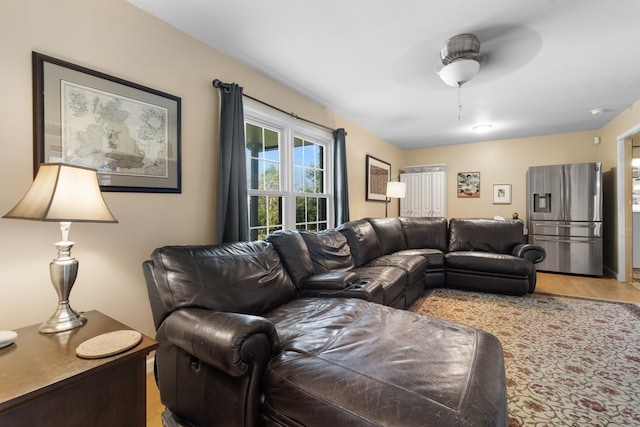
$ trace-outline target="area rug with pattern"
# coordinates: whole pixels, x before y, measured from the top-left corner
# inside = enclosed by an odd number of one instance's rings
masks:
[[[510,296],[446,289],[435,289],[417,301],[410,309],[416,312],[431,315],[485,330],[497,336],[502,343],[505,361],[510,426],[640,426],[640,305],[573,297],[564,297],[537,293],[524,296]]]

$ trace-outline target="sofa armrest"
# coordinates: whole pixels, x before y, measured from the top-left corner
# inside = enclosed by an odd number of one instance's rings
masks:
[[[345,272],[331,272],[313,275],[308,277],[303,280],[300,286],[300,291],[309,290],[342,290],[360,281],[359,275],[351,271]]]
[[[299,297],[306,297],[340,298],[353,298],[362,299],[380,304],[383,304],[384,297],[383,293],[384,289],[381,283],[376,280],[360,279],[359,280],[342,288],[331,289],[318,287],[314,289],[299,289]]]
[[[260,364],[265,367],[272,355],[278,351],[278,339],[276,330],[272,323],[263,317],[236,313],[218,312],[195,308],[177,310],[166,318],[163,324],[168,341],[206,363],[232,376],[241,376],[247,373],[251,364]],[[265,336],[269,339],[254,339],[256,335]]]
[[[545,249],[540,246],[532,244],[527,243],[523,243],[515,246],[512,252],[512,255],[532,261],[533,263],[537,263],[541,262],[545,259],[546,255]]]

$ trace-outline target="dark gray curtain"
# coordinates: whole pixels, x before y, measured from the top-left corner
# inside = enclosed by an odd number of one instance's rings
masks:
[[[245,141],[242,87],[236,84],[224,84],[219,86],[220,94],[220,131],[218,177],[218,197],[216,215],[216,239],[218,243],[241,241],[249,241],[248,224],[247,187],[245,149]]]
[[[334,204],[335,222],[337,226],[345,222],[349,221],[349,210],[348,187],[347,172],[346,149],[346,133],[343,127],[333,132],[334,142]]]

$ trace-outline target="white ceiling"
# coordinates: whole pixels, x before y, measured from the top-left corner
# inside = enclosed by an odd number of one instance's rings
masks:
[[[185,32],[314,100],[374,134],[402,148],[406,149],[588,130],[597,130],[640,98],[640,0],[223,0],[128,0],[134,4]],[[444,84],[434,72],[441,45],[451,36],[468,32],[476,34],[481,42],[481,67],[478,75],[461,88],[462,111],[458,112],[458,89]],[[478,135],[471,127],[486,123],[494,125],[490,132]],[[591,114],[594,109],[605,110],[602,114]]]

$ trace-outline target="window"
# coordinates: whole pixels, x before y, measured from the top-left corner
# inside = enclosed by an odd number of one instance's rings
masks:
[[[330,133],[253,101],[245,99],[244,106],[250,239],[255,240],[262,239],[272,232],[282,229],[304,229],[312,231],[323,230],[333,226],[332,155],[333,137]]]

